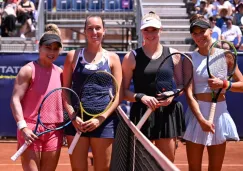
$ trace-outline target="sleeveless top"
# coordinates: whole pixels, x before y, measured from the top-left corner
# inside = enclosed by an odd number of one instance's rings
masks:
[[[159,58],[155,59],[151,59],[147,57],[142,48],[139,48],[134,51],[133,51],[135,58],[136,62],[136,66],[133,72],[134,92],[137,93],[144,93],[151,96],[156,96],[157,92],[155,87],[155,83],[154,83],[157,71],[159,66],[163,60],[164,59],[169,55],[170,55],[170,52],[168,47],[163,46],[163,52]],[[174,65],[171,57],[170,60],[167,64],[169,65],[163,65],[163,70],[165,69],[167,73],[171,73],[172,76],[174,72]]]
[[[32,68],[32,76],[29,87],[28,88],[21,102],[23,110],[23,114],[24,118],[27,122],[33,122],[35,123],[37,119],[37,115],[38,109],[43,99],[47,93],[56,88],[62,87],[61,86],[61,73],[59,67],[53,64],[51,68],[46,68],[42,67],[38,64],[35,62],[29,62],[31,63],[26,64]],[[57,123],[61,123],[63,118],[62,111],[60,111],[62,112],[52,115],[57,117]],[[62,105],[60,101],[55,104],[53,104],[53,108],[56,105]],[[47,113],[50,114],[52,113]]]
[[[27,1],[29,2],[28,5],[24,4],[23,1],[20,2],[20,6],[23,8],[31,8],[31,1],[29,0]],[[32,10],[31,12],[27,12],[28,14],[33,15],[33,14]]]
[[[103,49],[102,56],[99,62],[94,64],[95,63],[89,63],[85,60],[84,53],[84,49],[85,48],[81,49],[78,55],[77,62],[76,60],[76,65],[73,72],[72,77],[72,88],[78,95],[80,94],[80,90],[84,82],[88,76],[95,72],[100,70],[102,71],[106,71],[110,73],[111,73],[111,69],[109,63],[109,59],[108,52],[104,50]],[[85,114],[83,119],[86,120],[90,119],[91,117]]]
[[[193,70],[194,88],[194,92],[195,94],[204,93],[211,93],[212,91],[209,86],[208,83],[208,79],[209,77],[207,71],[207,57],[205,56],[203,56],[196,51],[191,54],[191,55],[194,66]],[[215,77],[222,79],[226,79],[227,77],[227,65],[226,60],[224,55],[224,51],[221,49],[217,49],[216,47],[214,54],[210,56],[209,61],[211,63],[213,62],[212,67],[213,67],[217,68],[213,71],[210,70]],[[225,90],[222,90],[222,92],[225,92]]]

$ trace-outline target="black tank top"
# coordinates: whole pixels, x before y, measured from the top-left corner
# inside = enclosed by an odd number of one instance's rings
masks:
[[[155,96],[157,91],[156,91],[154,82],[155,80],[156,73],[161,62],[169,55],[170,55],[170,52],[168,47],[163,46],[163,52],[159,58],[155,59],[151,59],[145,55],[145,54],[142,48],[139,48],[135,50],[136,54],[134,54],[136,62],[136,66],[133,72],[133,76],[134,88],[135,93],[145,93],[146,95]],[[174,70],[173,72],[174,67],[173,62],[171,57],[169,63],[168,61],[168,65],[162,67],[166,67],[167,72],[171,72],[173,76]]]

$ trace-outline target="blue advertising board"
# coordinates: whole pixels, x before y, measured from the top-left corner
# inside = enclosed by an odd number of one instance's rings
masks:
[[[16,136],[16,123],[12,115],[10,107],[10,100],[14,83],[14,79],[22,66],[26,64],[31,61],[37,60],[39,54],[35,53],[1,53],[0,56],[0,136]],[[228,109],[232,117],[236,124],[239,135],[243,138],[243,112],[241,108],[242,103],[243,99],[243,93],[237,93],[227,92],[227,99]],[[65,59],[66,53],[62,53],[54,63],[62,67]],[[243,72],[243,55],[238,55],[238,64],[241,71]],[[121,105],[124,110],[129,114],[130,108],[129,102],[125,102],[121,104]],[[184,96],[178,98],[183,104],[185,109],[188,108]],[[122,59],[125,53],[119,53],[120,58]]]

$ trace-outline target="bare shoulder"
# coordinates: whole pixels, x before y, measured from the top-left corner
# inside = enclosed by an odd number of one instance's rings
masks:
[[[119,54],[114,53],[116,52],[106,51],[107,52],[109,57],[113,59],[120,59],[118,55]]]
[[[23,66],[20,70],[17,76],[18,78],[31,79],[33,70],[31,66],[27,64]]]
[[[75,54],[75,50],[72,50],[67,53],[67,58],[73,58]]]

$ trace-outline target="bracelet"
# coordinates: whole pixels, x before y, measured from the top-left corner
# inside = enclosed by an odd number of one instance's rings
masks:
[[[227,80],[223,80],[223,87],[221,88],[226,89],[228,86],[228,81]]]
[[[228,89],[229,91],[232,86],[232,82],[230,81],[228,81],[228,86],[226,90],[228,91]]]
[[[141,93],[137,93],[135,96],[136,103],[137,102],[141,102],[142,97],[146,94]]]
[[[26,127],[27,127],[26,121],[24,120],[20,120],[22,121],[18,121],[17,124],[18,129],[20,130]]]

